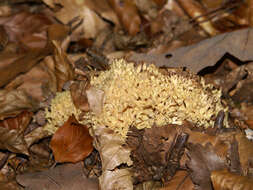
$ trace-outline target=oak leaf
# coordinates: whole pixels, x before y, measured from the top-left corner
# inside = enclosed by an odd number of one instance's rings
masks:
[[[89,131],[87,127],[78,123],[74,116],[70,116],[68,120],[57,130],[51,140],[50,145],[50,146],[53,151],[54,156],[56,161],[59,162],[70,162],[75,163],[84,159],[85,158],[92,152],[93,148],[92,142],[92,138],[89,133]]]

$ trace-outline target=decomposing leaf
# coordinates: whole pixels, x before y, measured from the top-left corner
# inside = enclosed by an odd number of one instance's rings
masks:
[[[61,91],[65,82],[66,82],[73,79],[74,77],[74,72],[73,67],[70,61],[67,56],[67,55],[62,49],[57,41],[53,41],[53,43],[55,47],[55,54],[54,58],[55,64],[55,74],[57,81],[57,91]]]
[[[46,48],[39,50],[35,50],[27,52],[24,54],[17,54],[15,58],[13,58],[13,53],[12,53],[8,55],[2,55],[0,58],[1,62],[0,69],[0,74],[1,78],[0,83],[0,87],[1,87],[9,82],[13,79],[19,74],[24,73],[30,70],[34,65],[38,63],[39,60],[43,58],[51,52],[51,48]]]
[[[189,176],[188,172],[184,171],[177,171],[177,172],[170,181],[165,184],[163,188],[158,189],[160,190],[176,190],[194,190],[194,185]]]
[[[83,38],[94,38],[100,30],[104,29],[106,27],[106,23],[97,14],[97,13],[90,8],[89,3],[94,4],[93,7],[96,6],[96,2],[89,1],[85,1],[81,0],[82,1],[62,0],[63,1],[53,0],[55,1],[44,0],[44,2],[53,7],[58,4],[62,6],[61,10],[56,12],[55,15],[57,19],[59,19],[62,23],[67,24],[74,20],[78,20],[77,22],[81,21],[80,25],[77,30],[74,31],[75,35],[74,33],[76,39],[80,38],[80,36]]]
[[[135,35],[140,31],[140,27],[141,21],[138,11],[135,4],[134,5],[134,1],[128,0],[122,0],[124,1],[116,0],[109,0],[110,3],[113,8],[117,14],[125,29],[130,35]]]
[[[46,30],[48,26],[48,25],[52,24],[52,21],[45,15],[41,13],[37,13],[37,14],[27,12],[23,11],[25,12],[20,12],[9,17],[1,17],[0,22],[4,27],[9,37],[9,40],[12,42],[20,43],[25,47],[33,48],[37,48],[41,49],[45,47],[47,42],[47,37]]]
[[[89,133],[89,131],[87,127],[78,123],[74,116],[71,116],[55,133],[51,140],[50,145],[51,149],[52,148],[55,159],[58,162],[72,162],[74,163],[82,160],[85,158],[92,152],[93,148],[92,142],[92,138]]]
[[[133,168],[134,176],[136,183],[145,181],[154,180],[158,180],[167,181],[171,179],[174,175],[179,167],[180,163],[179,162],[184,152],[184,148],[187,140],[187,135],[179,131],[183,126],[173,125],[169,125],[160,127],[154,126],[149,129],[139,130],[135,128],[131,128],[127,135],[127,143],[131,149],[131,158],[133,161]]]
[[[24,132],[28,125],[31,119],[33,114],[30,112],[23,112],[16,117],[7,119],[3,121],[0,122],[0,134],[1,138],[0,139],[0,148],[3,149],[8,150],[15,153],[19,153],[28,154],[28,147],[24,138]]]
[[[40,172],[28,173],[20,175],[17,176],[16,179],[19,184],[31,190],[45,189],[50,190],[80,190],[84,189],[91,190],[97,190],[98,188],[98,183],[96,179],[87,179],[83,172],[83,167],[81,163],[77,163],[75,164],[64,164],[48,170]]]
[[[211,175],[211,176],[213,187],[216,190],[241,190],[239,189],[248,190],[252,190],[253,188],[253,178],[250,178],[245,176],[241,176],[237,174],[232,173],[226,170],[223,170],[219,171],[213,171]]]
[[[101,90],[93,87],[90,87],[90,88],[86,90],[87,97],[89,104],[89,106],[91,110],[92,111],[96,114],[100,114],[102,111],[104,100],[104,91]]]
[[[104,173],[100,176],[99,181],[100,189],[103,190],[121,189],[128,190],[132,190],[133,188],[132,175],[129,169],[117,169],[114,171],[109,171],[109,170],[102,172]]]
[[[163,54],[148,54],[134,53],[128,57],[128,60],[137,62],[142,61],[149,63],[154,63],[158,66],[175,67],[186,67],[191,71],[196,73],[207,67],[215,65],[225,54],[225,53],[229,53],[243,61],[249,60],[253,60],[253,57],[251,51],[253,45],[251,44],[253,32],[252,28],[248,28],[228,33],[221,34],[212,38],[204,40],[196,44],[176,49],[177,50],[170,51]]]
[[[81,80],[83,81],[78,81],[71,84],[70,89],[72,99],[75,106],[77,108],[83,111],[89,111],[89,109],[90,109],[88,100],[87,96],[86,91],[89,87],[90,85],[88,80]]]
[[[15,116],[25,110],[33,111],[38,108],[38,102],[33,99],[27,95],[24,91],[18,90],[14,90],[10,91],[6,90],[0,90],[0,105],[1,109],[0,114],[0,118],[1,120],[8,117],[12,117]]]
[[[37,100],[41,101],[45,100],[46,97],[50,90],[54,92],[55,81],[51,71],[47,66],[45,61],[41,62],[32,68],[31,69],[31,70],[24,74],[19,75],[4,88],[10,90],[15,89],[22,90],[26,92],[29,96]]]
[[[196,21],[203,29],[206,32],[210,35],[213,36],[219,34],[219,32],[213,25],[210,19],[209,21],[208,18],[204,15],[206,15],[206,10],[201,5],[201,4],[196,1],[192,0],[179,0],[177,1],[180,5],[193,19],[197,18]]]
[[[132,189],[132,185],[131,172],[127,169],[118,169],[116,168],[125,163],[128,167],[132,165],[132,161],[130,157],[130,149],[124,146],[124,141],[119,135],[114,133],[114,131],[104,126],[99,126],[94,129],[93,130],[94,144],[95,148],[99,151],[102,163],[102,174],[99,178],[100,188],[103,190],[111,189],[107,185],[110,180],[110,187],[121,187],[121,183],[117,182],[120,181],[124,182],[122,183],[127,185],[127,189]]]
[[[252,168],[253,158],[253,142],[248,139],[247,138],[244,133],[237,133],[235,136],[235,138],[238,143],[238,150],[239,154],[240,162],[242,169],[243,175],[248,175],[250,167],[251,168]]]
[[[206,146],[203,146],[199,144],[188,144],[188,153],[189,160],[187,163],[188,168],[191,170],[191,178],[193,182],[193,183],[197,185],[199,190],[212,190],[211,181],[210,176],[212,171],[216,170],[220,170],[226,168],[226,163],[224,159],[220,157],[214,152],[213,147],[211,144],[206,144]]]

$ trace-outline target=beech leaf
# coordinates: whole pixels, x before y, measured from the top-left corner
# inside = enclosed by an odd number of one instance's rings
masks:
[[[68,120],[56,131],[52,138],[50,143],[50,147],[52,148],[54,156],[56,161],[61,163],[64,162],[70,162],[75,163],[84,159],[85,158],[92,152],[93,148],[92,142],[92,138],[89,133],[89,131],[87,127],[78,123],[74,116],[70,116]]]
[[[226,170],[222,170],[220,171],[213,171],[211,175],[212,183],[215,190],[243,190],[241,189],[248,190],[252,190],[253,188],[253,178],[248,177],[244,176],[240,176],[240,175],[229,172]]]
[[[238,30],[233,32],[221,34],[216,36],[212,38],[207,39],[195,44],[188,46],[179,48],[172,51],[169,51],[163,54],[154,54],[134,53],[129,56],[128,60],[131,61],[151,63],[155,63],[157,66],[174,67],[186,67],[193,72],[196,73],[209,66],[213,66],[227,53],[232,55],[243,61],[253,60],[253,56],[251,52],[253,45],[252,41],[253,39],[253,28],[248,28],[246,29]]]
[[[80,162],[75,164],[64,164],[48,170],[40,172],[27,173],[20,175],[17,176],[16,179],[19,184],[25,187],[30,190],[46,189],[47,190],[81,190],[85,189],[90,190],[97,190],[98,188],[98,183],[96,179],[87,179],[83,172],[83,166]]]

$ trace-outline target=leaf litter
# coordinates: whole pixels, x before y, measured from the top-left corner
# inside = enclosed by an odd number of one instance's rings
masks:
[[[253,18],[252,1],[211,1],[203,0],[179,1],[155,0],[116,1],[50,0],[20,0],[0,2],[0,103],[1,107],[0,116],[0,189],[98,189],[105,190],[128,189],[204,189],[216,190],[223,189],[252,189],[253,173],[253,154],[252,73],[251,38]]]

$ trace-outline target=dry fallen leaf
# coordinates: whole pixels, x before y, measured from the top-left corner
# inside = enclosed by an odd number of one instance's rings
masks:
[[[24,112],[13,118],[6,119],[0,122],[0,148],[6,150],[6,149],[12,152],[17,153],[21,153],[29,155],[28,154],[28,147],[29,147],[24,139],[24,133],[31,119],[33,114],[30,112]]]
[[[101,190],[111,190],[108,186],[108,182],[110,182],[110,187],[116,187],[120,188],[122,183],[118,183],[118,179],[126,185],[129,190],[133,188],[132,185],[131,172],[127,169],[116,169],[121,165],[125,165],[130,166],[132,165],[132,161],[130,157],[130,149],[124,146],[124,141],[119,135],[115,134],[113,130],[103,126],[99,126],[93,129],[94,144],[95,148],[99,151],[102,163],[102,174],[99,178],[99,181]],[[120,180],[119,178],[120,175]]]
[[[98,188],[98,183],[96,179],[87,179],[83,172],[83,166],[80,162],[75,164],[64,164],[48,170],[40,172],[28,173],[23,174],[16,177],[17,182],[21,185],[25,187],[26,189],[35,190],[41,189],[52,190],[81,190],[85,189],[90,190],[97,190]]]
[[[138,11],[135,4],[134,5],[134,1],[128,0],[121,1],[119,0],[109,0],[110,3],[113,8],[117,14],[126,31],[131,35],[135,35],[140,31],[140,27],[141,21]]]
[[[159,189],[160,190],[194,190],[194,185],[189,176],[188,172],[184,171],[177,171],[177,172],[170,181],[165,184],[164,187]]]
[[[248,177],[244,176],[241,176],[237,174],[232,173],[226,170],[223,170],[219,171],[213,171],[211,175],[212,182],[214,190],[252,190],[253,188],[253,178]]]
[[[253,46],[251,42],[252,41],[253,29],[248,27],[247,29],[239,30],[233,32],[221,34],[212,38],[207,39],[202,41],[197,44],[192,45],[184,47],[171,51],[169,51],[163,54],[151,54],[133,53],[130,55],[128,55],[128,60],[137,62],[142,61],[149,63],[154,63],[158,66],[173,67],[186,67],[192,72],[196,73],[207,67],[213,66],[226,54],[224,53],[229,53],[241,60],[245,61],[248,60],[253,60],[253,56],[251,52]]]
[[[76,108],[86,112],[90,110],[89,104],[87,96],[86,91],[89,87],[90,85],[88,80],[83,80],[81,81],[73,82],[70,87],[71,96],[74,104]]]
[[[199,144],[188,144],[188,155],[189,159],[187,162],[187,167],[191,170],[191,174],[190,175],[193,182],[193,183],[197,185],[196,189],[201,190],[212,190],[211,180],[210,176],[212,171],[216,170],[220,170],[226,168],[226,164],[224,160],[215,153],[211,144],[207,144],[206,146],[203,146]]]
[[[114,171],[110,171],[108,170],[102,173],[102,174],[99,179],[99,183],[100,187],[101,190],[121,190],[119,189],[126,190],[133,190],[132,174],[131,173],[129,169],[115,169]]]
[[[52,148],[56,163],[57,162],[70,162],[74,163],[82,160],[85,158],[92,152],[93,148],[92,142],[92,138],[89,133],[89,131],[87,127],[78,123],[74,116],[71,116],[55,133],[52,138],[50,144],[51,150]]]
[[[25,110],[33,111],[37,109],[38,107],[38,102],[27,95],[24,91],[18,90],[14,90],[10,91],[6,90],[0,90],[0,105],[1,109],[0,114],[0,120],[2,120],[5,118],[9,117],[13,117]]]
[[[77,30],[74,31],[73,38],[75,35],[75,40],[79,39],[80,38],[87,38],[87,39],[96,37],[96,36],[100,30],[104,29],[107,25],[97,13],[90,8],[89,4],[93,4],[92,8],[93,7],[96,6],[96,2],[80,0],[60,0],[62,1],[55,0],[49,1],[51,0],[44,0],[45,3],[52,7],[53,7],[57,4],[63,6],[60,10],[55,13],[56,18],[60,20],[63,24],[67,24],[74,20],[75,18],[79,22],[81,21],[80,25]]]
[[[55,74],[57,81],[57,91],[62,91],[62,89],[65,83],[66,82],[73,79],[74,77],[74,70],[72,65],[67,55],[60,46],[60,45],[57,41],[53,41],[53,43],[55,47],[55,54],[54,58],[55,64]]]

